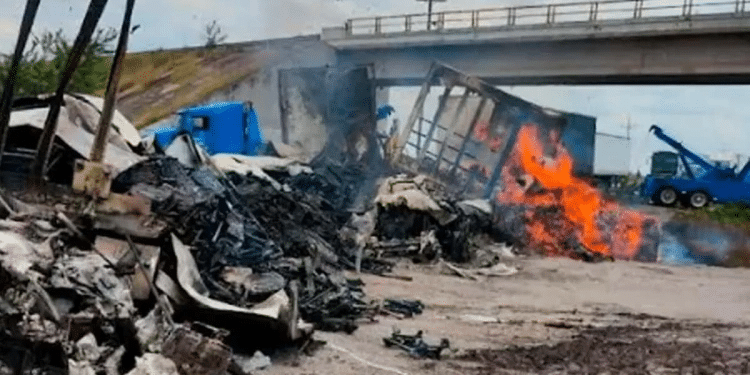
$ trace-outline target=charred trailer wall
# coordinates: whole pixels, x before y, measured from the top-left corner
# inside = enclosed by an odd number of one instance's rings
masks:
[[[375,132],[375,90],[372,79],[371,68],[367,67],[333,68],[301,68],[279,70],[279,94],[281,117],[282,141],[289,144],[298,144],[303,146],[307,154],[313,156],[325,148],[327,152],[346,152],[354,154],[360,136],[365,136]]]
[[[350,201],[342,208],[362,212],[374,196],[377,180],[386,169],[381,148],[377,138],[375,111],[376,93],[371,67],[367,66],[337,67],[287,69],[279,72],[279,86],[282,127],[285,143],[302,146],[304,154],[311,158],[311,164],[319,176],[327,176],[327,184],[346,186],[345,190],[350,192]]]
[[[575,157],[582,158],[576,167],[582,172],[591,173],[593,153],[593,117],[587,121],[579,116],[544,108],[498,89],[474,77],[468,76],[445,65],[434,64],[426,78],[409,120],[399,136],[393,158],[394,162],[415,172],[430,174],[444,181],[456,192],[469,197],[490,197],[498,187],[502,170],[512,151],[521,126],[528,123],[536,124],[548,155],[555,154],[554,135],[563,141],[586,146],[576,149]],[[417,121],[424,108],[424,101],[432,86],[441,85],[444,91],[437,109],[432,118],[422,122]],[[456,99],[451,100],[451,94],[457,91],[460,96]],[[592,136],[590,146],[586,141],[589,130]]]

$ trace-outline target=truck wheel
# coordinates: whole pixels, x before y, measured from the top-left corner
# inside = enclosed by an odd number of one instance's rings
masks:
[[[689,203],[691,207],[696,208],[700,208],[705,207],[708,203],[709,199],[707,194],[703,192],[699,191],[690,194],[689,199]]]
[[[677,192],[673,188],[669,187],[664,187],[658,192],[657,197],[657,202],[662,205],[666,206],[670,206],[675,204],[677,200]]]

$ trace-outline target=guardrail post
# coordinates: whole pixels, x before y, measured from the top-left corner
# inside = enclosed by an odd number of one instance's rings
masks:
[[[598,9],[599,3],[597,2],[592,2],[590,5],[589,21],[594,23],[597,19],[598,15]]]
[[[738,15],[744,15],[746,6],[746,0],[736,0],[735,3],[735,14]]]
[[[445,14],[444,12],[438,14],[437,29],[440,30],[444,29],[445,25]]]
[[[479,27],[479,11],[475,11],[477,10],[473,11],[472,10],[471,19],[471,25],[472,29],[475,29]]]
[[[516,8],[511,8],[513,7],[509,8],[508,9],[508,18],[507,25],[510,26],[514,26],[516,22]]]
[[[350,19],[346,21],[345,26],[345,33],[348,35],[352,35],[353,33],[353,20]]]
[[[411,27],[412,21],[411,16],[407,15],[404,19],[405,19],[405,25],[404,23],[405,28],[405,32],[409,32],[411,31]]]
[[[644,5],[644,0],[636,0],[635,3],[633,18],[636,19],[642,18],[643,9]]]
[[[684,0],[683,4],[682,13],[683,17],[688,18],[692,15],[693,1],[694,0]]]
[[[554,6],[552,5],[548,5],[547,8],[547,18],[546,23],[549,24],[553,23],[554,16],[553,13]]]
[[[380,17],[376,17],[375,20],[375,34],[380,34],[381,32],[381,21],[382,21]]]

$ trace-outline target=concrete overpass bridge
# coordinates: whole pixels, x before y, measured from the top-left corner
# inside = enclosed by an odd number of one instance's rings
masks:
[[[378,86],[419,85],[424,78],[432,62],[436,60],[496,84],[750,84],[750,0],[706,0],[607,0],[573,3],[443,12],[434,13],[428,23],[428,14],[417,14],[351,19],[342,27],[324,29],[320,39],[334,49],[338,65],[366,64],[373,66]]]

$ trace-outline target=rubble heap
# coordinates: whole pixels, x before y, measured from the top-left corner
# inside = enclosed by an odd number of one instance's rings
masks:
[[[321,328],[350,331],[356,327],[355,322],[367,308],[361,286],[338,275],[339,270],[353,267],[352,257],[341,244],[337,233],[346,217],[321,195],[296,189],[279,189],[267,180],[250,174],[243,176],[233,172],[221,179],[206,165],[191,170],[172,158],[155,156],[122,173],[113,184],[113,188],[130,194],[144,196],[153,201],[153,210],[161,218],[167,220],[182,242],[190,246],[203,280],[215,299],[243,307],[248,307],[262,301],[277,291],[287,289],[292,282],[300,285],[299,293],[300,309],[303,319],[315,323]],[[326,195],[346,196],[336,190],[329,190]],[[310,179],[320,179],[322,175],[313,175]]]

